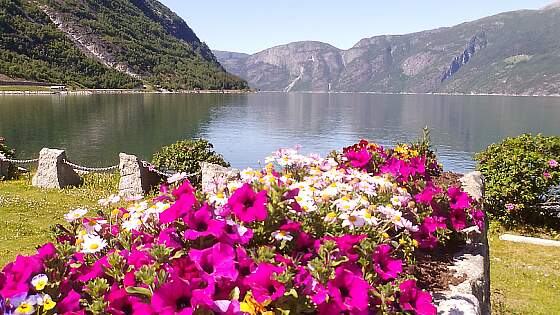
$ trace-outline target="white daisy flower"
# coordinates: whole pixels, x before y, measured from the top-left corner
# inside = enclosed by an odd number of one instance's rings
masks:
[[[281,231],[276,231],[272,233],[272,236],[278,241],[290,241],[293,239],[293,235],[292,237],[289,232],[279,230]]]
[[[82,248],[81,252],[87,254],[93,254],[99,252],[105,248],[108,245],[106,241],[102,238],[96,235],[86,234],[83,238]]]
[[[339,218],[343,220],[342,225],[344,227],[348,227],[352,229],[359,227],[363,227],[366,223],[363,217],[362,217],[357,213],[351,213],[349,214],[345,213],[339,216]]]
[[[74,210],[73,210],[64,215],[65,220],[70,223],[71,223],[82,218],[87,214],[88,210],[87,209],[83,209],[79,208]]]

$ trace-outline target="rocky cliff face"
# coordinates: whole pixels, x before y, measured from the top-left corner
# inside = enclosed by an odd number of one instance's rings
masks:
[[[247,80],[251,86],[262,90],[285,91],[342,91],[349,92],[478,93],[523,94],[558,94],[560,82],[560,44],[557,39],[560,35],[560,9],[553,6],[547,9],[534,11],[527,10],[505,13],[452,27],[396,36],[378,36],[362,39],[349,50],[342,50],[327,44],[316,42],[298,42],[271,48],[253,55],[234,55],[221,52],[216,56],[226,69]]]

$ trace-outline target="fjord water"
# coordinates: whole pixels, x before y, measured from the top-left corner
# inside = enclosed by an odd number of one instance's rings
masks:
[[[208,138],[234,167],[254,167],[275,149],[300,144],[303,152],[315,152],[324,154],[351,144],[363,138],[385,145],[417,139],[425,125],[432,129],[432,142],[446,170],[464,172],[474,169],[473,155],[493,142],[526,132],[560,135],[560,98],[532,97],[408,95],[342,94],[308,94],[260,93],[256,94],[174,94],[90,95],[0,96],[0,136],[6,137],[9,144],[17,150],[19,158],[35,158],[42,147],[65,148],[71,161],[88,166],[105,166],[118,164],[118,152],[133,153],[147,160],[160,147],[178,140],[199,137]]]

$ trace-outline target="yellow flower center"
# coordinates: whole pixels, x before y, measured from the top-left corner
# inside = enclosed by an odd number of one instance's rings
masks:
[[[400,222],[401,220],[401,216],[397,215],[396,217],[395,215],[395,220],[396,222]]]
[[[357,221],[357,218],[354,216],[349,216],[349,221],[353,223]]]
[[[222,199],[224,198],[224,194],[222,193],[218,193],[216,196],[217,198]]]
[[[331,212],[327,214],[327,217],[330,219],[335,219],[337,217],[336,213],[332,212]]]
[[[90,249],[95,250],[99,248],[99,245],[94,243],[95,244],[92,244],[90,245]]]
[[[389,235],[387,233],[383,233],[382,236],[385,238],[389,238]]]

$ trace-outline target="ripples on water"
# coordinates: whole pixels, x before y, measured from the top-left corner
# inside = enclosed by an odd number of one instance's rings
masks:
[[[277,148],[301,144],[303,152],[316,152],[324,154],[355,142],[362,138],[387,146],[400,142],[408,142],[418,138],[424,126],[432,128],[432,141],[442,162],[447,170],[462,172],[474,169],[473,154],[490,144],[506,137],[528,132],[552,135],[559,134],[560,98],[499,97],[489,96],[382,95],[364,94],[302,94],[263,93],[231,95],[153,95],[37,96],[0,96],[0,135],[7,137],[10,144],[16,148],[22,157],[35,157],[41,148],[47,146],[67,149],[70,159],[85,164],[97,166],[117,163],[119,152],[133,153],[146,158],[163,145],[182,139],[197,137],[208,138],[223,155],[236,167],[256,166],[258,161]]]

